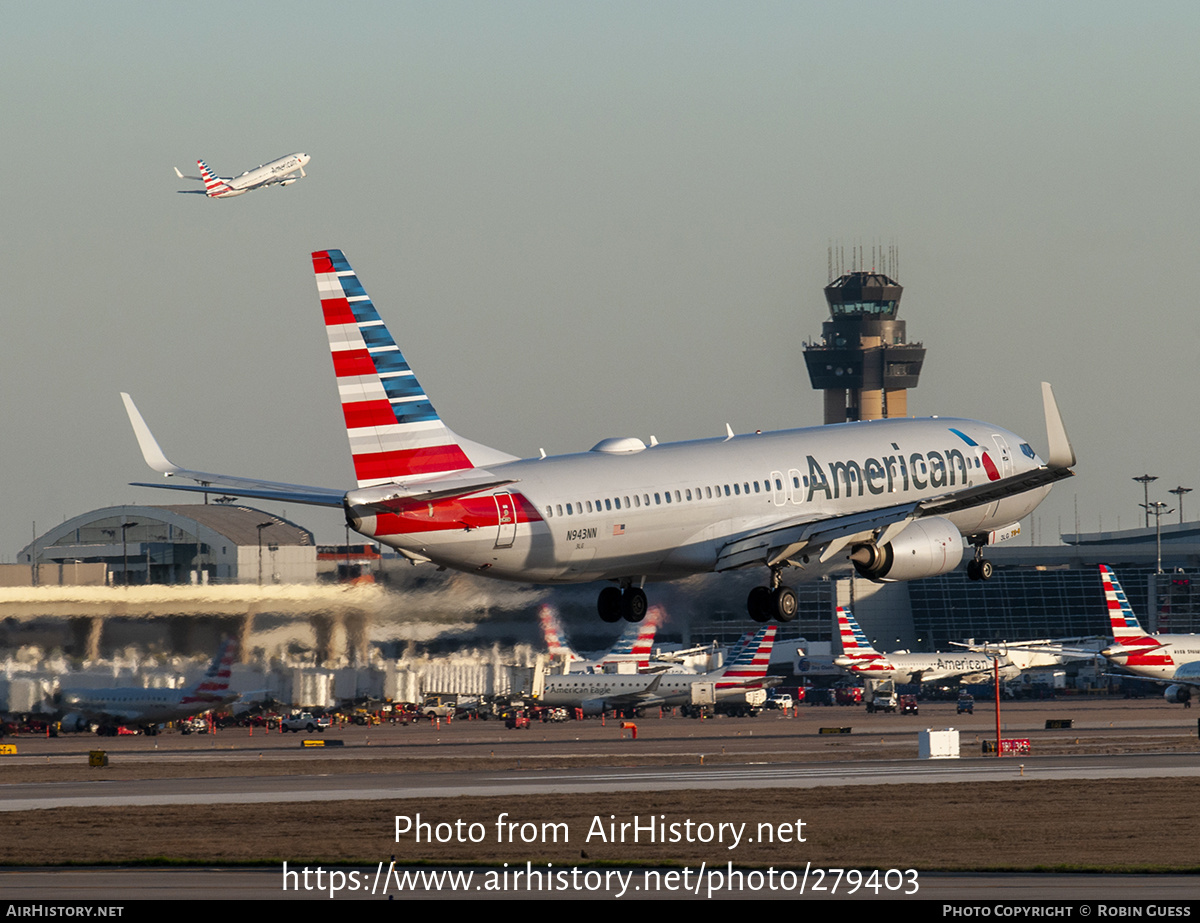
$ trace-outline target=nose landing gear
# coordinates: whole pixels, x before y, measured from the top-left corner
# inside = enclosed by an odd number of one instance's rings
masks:
[[[994,572],[994,565],[983,557],[983,544],[976,544],[973,559],[968,562],[967,569],[968,578],[973,581],[985,581],[990,580]]]

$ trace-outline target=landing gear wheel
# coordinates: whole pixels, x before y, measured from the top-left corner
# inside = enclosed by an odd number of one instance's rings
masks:
[[[618,588],[609,586],[603,589],[599,594],[597,607],[601,619],[607,623],[614,623],[620,620],[622,613],[622,594]]]
[[[647,598],[643,589],[636,587],[630,587],[622,594],[621,605],[621,615],[627,622],[638,623],[644,619],[648,608]]]
[[[747,601],[747,608],[750,618],[756,622],[765,623],[772,619],[772,592],[767,586],[756,586],[750,591]]]
[[[967,569],[967,576],[974,581],[985,580],[990,580],[994,572],[994,565],[990,561],[980,558],[968,562]]]
[[[771,607],[775,619],[781,623],[791,622],[796,616],[798,609],[798,602],[795,592],[790,587],[780,586],[771,593]]]

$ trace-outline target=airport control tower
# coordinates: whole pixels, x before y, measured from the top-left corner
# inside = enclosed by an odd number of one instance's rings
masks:
[[[926,351],[920,343],[908,344],[905,339],[906,322],[897,319],[902,287],[886,274],[873,270],[851,270],[832,281],[824,290],[832,317],[823,324],[821,341],[804,345],[804,354],[812,386],[825,392],[824,419],[825,424],[908,416],[907,389],[916,387]]]

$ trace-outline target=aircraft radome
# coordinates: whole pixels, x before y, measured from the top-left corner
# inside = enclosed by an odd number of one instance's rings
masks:
[[[967,572],[977,580],[992,576],[982,548],[1011,535],[1057,481],[1073,475],[1074,455],[1049,384],[1042,386],[1049,452],[1044,462],[1025,439],[991,424],[965,419],[891,419],[741,435],[659,444],[629,436],[603,439],[587,452],[523,460],[459,437],[442,422],[341,250],[321,250],[311,254],[358,485],[349,491],[263,481],[183,469],[167,460],[128,395],[122,395],[145,461],[168,479],[190,479],[194,484],[136,484],[343,507],[349,526],[410,558],[497,579],[547,584],[611,581],[599,594],[598,609],[604,621],[641,621],[648,606],[645,583],[750,567],[765,569],[766,582],[751,591],[747,610],[756,621],[791,621],[797,612],[797,596],[783,578],[792,568],[809,577],[851,566],[864,576],[878,581],[909,580],[946,573],[960,565],[965,541],[975,548]]]

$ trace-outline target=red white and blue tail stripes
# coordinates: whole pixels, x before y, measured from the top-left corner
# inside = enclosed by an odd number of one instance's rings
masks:
[[[1111,570],[1105,565],[1098,565],[1105,594],[1108,613],[1115,643],[1126,643],[1146,637],[1146,633],[1140,625],[1119,582]]]
[[[197,163],[204,183],[207,196],[212,197],[221,197],[234,191],[232,187],[213,172],[203,160],[198,160]]]
[[[654,605],[648,611],[646,616],[642,622],[629,624],[618,639],[608,656],[626,659],[636,659],[639,669],[647,668],[657,630],[662,617],[662,609]]]
[[[776,625],[770,625],[758,630],[749,642],[738,649],[724,669],[716,685],[717,689],[733,686],[753,685],[755,681],[763,679],[767,674],[776,632]]]
[[[193,689],[186,692],[181,698],[181,705],[187,705],[197,703],[220,703],[228,692],[231,676],[231,668],[237,652],[237,642],[234,638],[224,641],[216,657],[202,678]]]
[[[837,610],[838,627],[843,653],[847,658],[872,659],[882,657],[872,646],[859,625],[852,615],[849,609],[839,606]]]
[[[835,660],[836,664],[855,672],[891,670],[892,666],[885,656],[874,649],[849,609],[838,606],[837,611],[838,628],[843,651],[842,655]]]
[[[1169,670],[1177,665],[1169,649],[1164,647],[1161,641],[1144,630],[1135,616],[1123,590],[1115,575],[1106,565],[1099,565],[1100,575],[1104,589],[1109,617],[1115,644],[1102,653],[1116,664],[1135,670],[1150,668],[1164,668]]]
[[[548,604],[542,604],[539,609],[539,619],[549,654],[553,658],[565,659],[569,661],[576,661],[581,659],[567,643],[561,621],[556,610]]]
[[[322,250],[311,254],[357,479],[359,488],[391,483],[401,478],[450,472],[474,467],[449,430],[442,422],[341,250]]]

